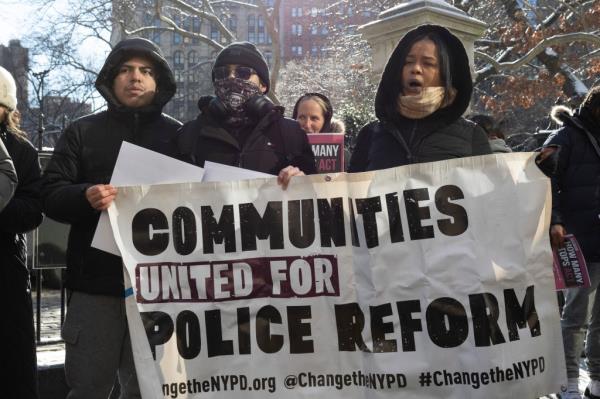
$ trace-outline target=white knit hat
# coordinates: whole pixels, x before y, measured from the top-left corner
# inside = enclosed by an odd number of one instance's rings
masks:
[[[16,88],[16,84],[14,79],[10,73],[4,68],[0,66],[0,105],[3,105],[12,110],[16,109],[17,103]]]

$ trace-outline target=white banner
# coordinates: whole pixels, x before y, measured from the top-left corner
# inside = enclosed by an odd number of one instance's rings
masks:
[[[127,302],[138,376],[144,398],[392,398],[532,398],[559,391],[566,378],[548,232],[550,209],[549,181],[538,171],[531,154],[517,153],[427,163],[369,173],[322,175],[295,178],[285,192],[272,179],[127,187],[122,188],[109,212],[112,228],[132,284]]]

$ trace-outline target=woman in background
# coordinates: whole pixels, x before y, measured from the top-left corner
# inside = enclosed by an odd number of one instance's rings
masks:
[[[337,119],[333,118],[333,108],[330,101],[326,96],[319,93],[306,93],[298,99],[294,107],[292,118],[298,122],[306,133],[345,133],[345,128],[343,122]]]
[[[25,233],[36,228],[42,222],[40,168],[37,151],[27,139],[25,133],[20,130],[17,110],[16,85],[14,79],[6,69],[0,67],[0,137],[13,161],[18,180],[14,196],[0,213],[0,302],[6,305],[3,309],[3,324],[1,340],[4,346],[2,356],[3,362],[6,366],[0,375],[3,397],[25,399],[38,398],[37,365],[30,278],[26,260],[26,240]]]

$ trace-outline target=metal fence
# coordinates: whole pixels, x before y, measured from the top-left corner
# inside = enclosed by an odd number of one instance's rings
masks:
[[[43,289],[60,289],[60,327],[63,323],[66,309],[65,290],[63,286],[63,272],[66,265],[66,251],[69,226],[45,217],[41,225],[36,229],[28,233],[28,265],[31,271],[35,286],[35,296],[34,301],[36,308],[35,317],[36,337],[37,345],[46,345],[61,342],[60,337],[42,340],[41,337],[43,320],[45,316],[42,307]],[[43,170],[52,156],[52,151],[39,151],[39,158]]]

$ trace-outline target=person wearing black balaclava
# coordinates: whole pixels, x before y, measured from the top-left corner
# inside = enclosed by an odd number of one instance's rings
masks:
[[[215,95],[210,101],[203,97],[201,112],[196,119],[185,124],[180,131],[179,148],[185,161],[204,167],[205,160],[271,174],[278,176],[278,182],[285,188],[293,176],[316,173],[314,157],[306,135],[297,122],[283,116],[283,108],[273,104],[266,96],[269,90],[270,82],[268,66],[263,56],[253,44],[246,42],[237,42],[225,47],[216,57],[212,72],[212,78]]]

